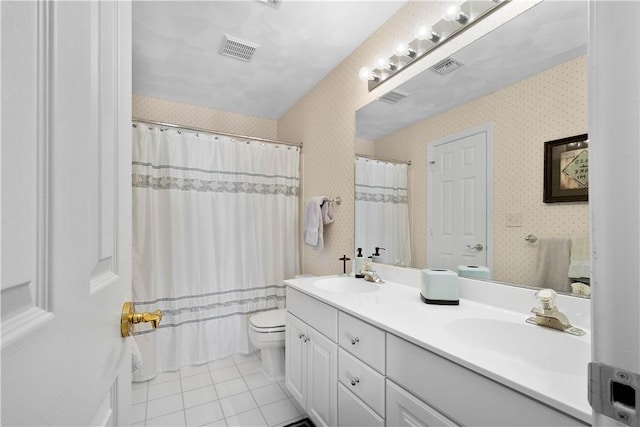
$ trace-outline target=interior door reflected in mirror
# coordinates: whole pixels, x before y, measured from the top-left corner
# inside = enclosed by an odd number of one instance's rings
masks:
[[[487,193],[491,195],[486,207],[487,233],[485,241],[475,235],[461,246],[483,244],[483,251],[467,250],[469,255],[486,254],[492,279],[503,283],[552,288],[568,293],[583,295],[589,294],[589,218],[587,201],[563,201],[551,204],[543,202],[544,178],[544,142],[587,133],[588,127],[587,76],[588,2],[557,2],[543,1],[449,56],[463,66],[445,75],[426,70],[391,90],[404,95],[393,104],[376,100],[356,111],[356,140],[359,147],[366,145],[370,154],[387,158],[411,160],[411,184],[407,191],[411,232],[410,266],[418,268],[432,267],[431,258],[439,254],[430,252],[431,227],[437,226],[437,209],[444,209],[443,200],[430,194],[430,162],[435,161],[427,151],[428,145],[474,129],[491,128],[493,142],[486,159],[493,166],[487,177]],[[371,236],[384,226],[362,224],[356,207],[356,235]],[[477,216],[467,216],[463,235],[476,225]],[[437,49],[427,57],[435,64],[444,59]],[[366,256],[375,246],[388,247],[380,242],[370,242],[363,248]],[[560,238],[560,243],[548,251],[545,244]],[[535,243],[524,239],[533,234],[540,239]],[[469,158],[469,152],[456,160],[463,163]],[[384,260],[394,264],[396,259],[389,254]],[[466,181],[467,189],[476,189]],[[356,236],[356,245],[363,244]]]

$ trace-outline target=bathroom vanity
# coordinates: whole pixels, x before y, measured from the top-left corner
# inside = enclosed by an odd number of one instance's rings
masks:
[[[587,400],[587,364],[590,360],[589,300],[561,296],[557,304],[575,325],[586,330],[586,336],[578,337],[555,330],[525,323],[535,302],[532,289],[510,287],[469,279],[460,279],[460,306],[436,306],[423,304],[419,299],[420,270],[379,267],[378,271],[385,283],[377,285],[360,279],[331,276],[287,280],[286,386],[317,426],[476,425],[507,426],[590,426],[591,410]]]

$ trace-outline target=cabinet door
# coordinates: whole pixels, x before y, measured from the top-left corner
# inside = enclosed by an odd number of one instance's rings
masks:
[[[307,412],[316,426],[337,426],[337,344],[333,342],[309,326],[307,335],[310,339],[307,343],[307,390],[308,394],[307,405]]]
[[[430,427],[439,426],[456,427],[456,424],[425,403],[421,401],[391,381],[387,380],[386,384],[387,410],[386,408],[387,422],[387,426],[421,426]]]
[[[286,321],[285,348],[285,375],[286,387],[302,408],[307,408],[307,396],[306,389],[307,385],[306,364],[307,353],[306,350],[308,343],[305,343],[307,325],[291,314],[287,312]]]
[[[351,426],[356,427],[364,426],[373,427],[383,427],[385,424],[384,420],[380,417],[370,408],[342,384],[338,383],[338,426],[343,427],[347,427]]]

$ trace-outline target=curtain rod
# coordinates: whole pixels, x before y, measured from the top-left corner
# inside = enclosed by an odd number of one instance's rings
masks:
[[[302,148],[302,143],[295,143],[282,141],[263,138],[249,136],[217,131],[209,129],[197,128],[162,122],[140,119],[132,117],[132,121],[137,122],[154,125],[174,128],[198,132],[221,135],[243,139],[247,139],[255,141],[299,147]]]
[[[382,157],[377,156],[360,154],[356,153],[355,156],[373,160],[377,160],[386,162],[390,163],[401,164],[406,164],[410,166],[413,163],[409,160],[400,160]]]

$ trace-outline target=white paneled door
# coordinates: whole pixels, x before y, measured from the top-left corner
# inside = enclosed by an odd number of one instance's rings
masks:
[[[131,297],[130,257],[131,235],[130,145],[131,89],[131,4],[126,2],[0,2],[1,40],[2,228],[2,383],[2,425],[129,425],[131,343],[120,335],[120,312],[124,301]]]
[[[488,221],[489,193],[488,179],[490,128],[470,131],[434,142],[429,145],[428,168],[428,248],[427,267],[456,270],[458,265],[475,265],[488,266],[490,262],[488,255]]]

